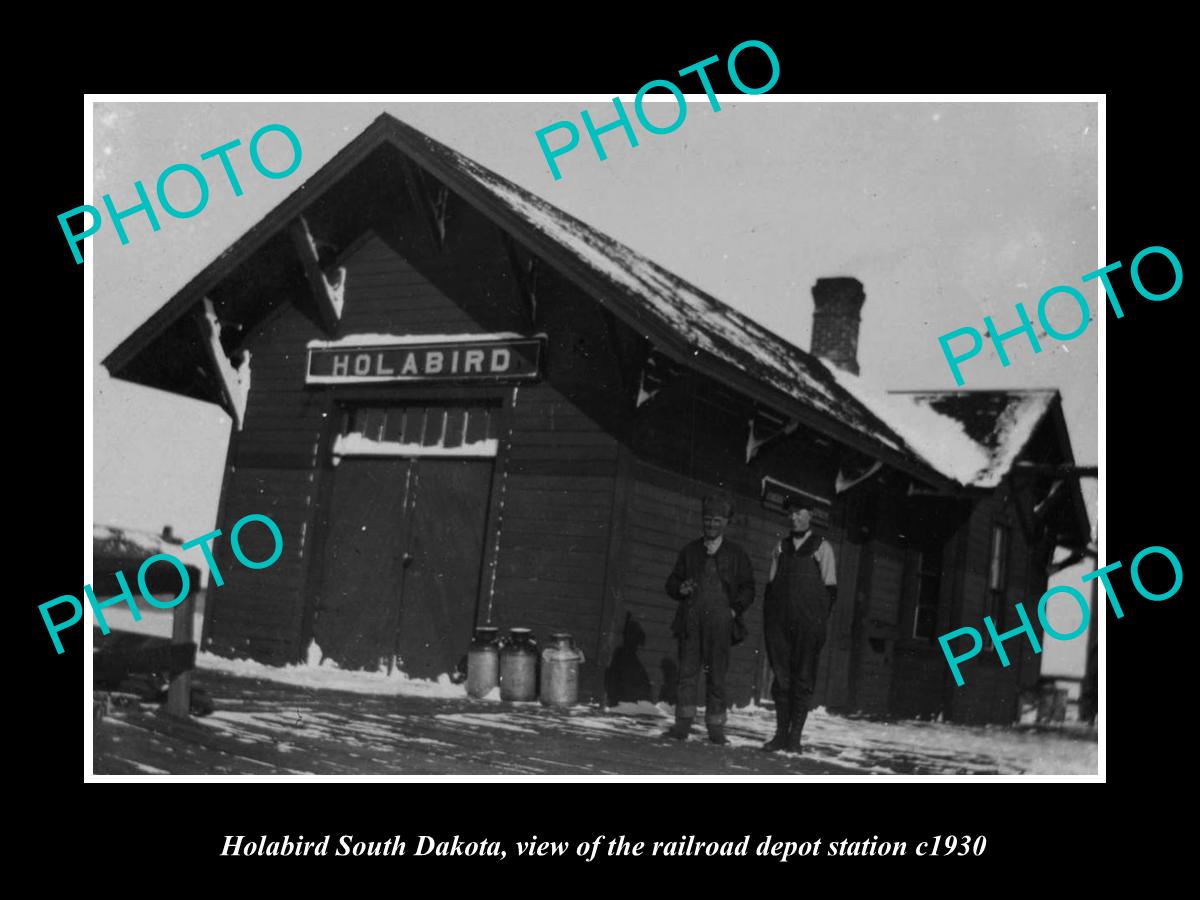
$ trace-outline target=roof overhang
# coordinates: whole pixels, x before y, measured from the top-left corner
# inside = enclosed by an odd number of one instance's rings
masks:
[[[856,402],[856,412],[896,444],[892,447],[706,350],[695,348],[648,310],[642,300],[623,285],[581,261],[572,250],[497,200],[471,173],[451,163],[454,154],[430,138],[384,112],[295,191],[185,285],[102,361],[112,376],[160,388],[164,386],[145,376],[147,353],[155,364],[212,368],[212,361],[199,351],[194,359],[178,350],[178,340],[190,341],[201,303],[272,242],[282,236],[289,248],[295,223],[345,177],[382,146],[391,145],[443,183],[506,234],[552,267],[679,364],[706,374],[758,402],[941,491],[958,492],[961,486],[906,450],[903,440],[884,422]],[[166,389],[214,402],[222,402],[216,372],[187,389],[180,380]],[[133,371],[136,360],[143,360],[139,375]],[[175,336],[168,347],[162,343],[167,334]],[[820,362],[810,361],[832,380]]]

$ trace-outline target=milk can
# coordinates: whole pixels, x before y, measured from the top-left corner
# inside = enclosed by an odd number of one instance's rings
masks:
[[[489,626],[477,627],[468,654],[467,694],[475,698],[483,698],[499,684],[499,653],[498,628]]]
[[[552,643],[543,650],[541,656],[542,663],[540,689],[541,702],[549,706],[560,707],[569,707],[575,705],[578,699],[579,668],[584,660],[584,653],[574,646],[572,636],[567,633],[555,633],[551,639]]]
[[[538,656],[536,644],[530,628],[511,628],[500,654],[500,677],[501,699],[512,701],[531,701],[536,699],[537,687],[536,673]]]

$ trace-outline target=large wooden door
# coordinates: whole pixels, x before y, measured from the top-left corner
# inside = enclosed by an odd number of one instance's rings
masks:
[[[396,666],[412,678],[431,678],[454,671],[466,654],[475,620],[493,465],[495,424],[487,407],[360,407],[349,413],[334,451],[336,460],[321,588],[312,630],[323,655],[345,668],[376,670]]]
[[[410,485],[408,563],[405,574],[399,626],[398,664],[409,676],[426,678],[453,671],[465,657],[475,619],[493,461],[489,460],[423,458],[415,461],[414,476]]]
[[[325,656],[344,668],[375,670],[388,665],[395,648],[403,578],[410,486],[416,460],[396,458],[346,458],[336,468],[328,519],[330,530],[326,543],[322,587],[313,625],[314,638]]]

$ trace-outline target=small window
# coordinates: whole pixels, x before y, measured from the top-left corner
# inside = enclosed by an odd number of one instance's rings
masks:
[[[335,439],[332,453],[335,461],[344,456],[394,456],[494,457],[498,449],[497,420],[493,406],[485,404],[467,405],[414,405],[401,407],[359,406],[348,409],[344,417],[341,432]]]
[[[989,590],[1003,592],[1006,585],[1009,528],[1005,525],[995,524],[992,531],[991,552],[989,571]]]
[[[997,522],[992,529],[990,548],[987,593],[984,604],[984,616],[990,616],[997,631],[1004,631],[1006,609],[1008,562],[1010,539],[1010,531],[1009,526]],[[986,636],[986,650],[994,651],[994,644],[989,632]]]
[[[935,544],[925,548],[919,553],[918,566],[918,582],[912,634],[914,638],[934,639],[935,635],[942,576],[942,547]]]

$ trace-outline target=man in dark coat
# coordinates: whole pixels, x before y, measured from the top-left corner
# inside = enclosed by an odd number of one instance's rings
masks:
[[[763,748],[770,753],[784,749],[801,752],[801,737],[815,685],[820,655],[836,597],[836,564],[833,552],[827,541],[811,532],[811,511],[800,502],[792,501],[785,505],[792,531],[774,548],[772,564],[764,599],[764,634],[767,653],[774,676],[772,691],[776,714],[776,734]]]
[[[706,671],[705,718],[710,741],[725,745],[724,727],[726,716],[725,682],[736,625],[740,626],[739,616],[753,603],[754,581],[750,560],[742,548],[722,535],[732,513],[732,500],[727,494],[705,497],[702,508],[703,537],[684,546],[666,583],[666,592],[679,603],[671,630],[679,641],[679,667],[675,725],[666,734],[678,740],[687,739],[696,711],[699,675],[702,668]]]

